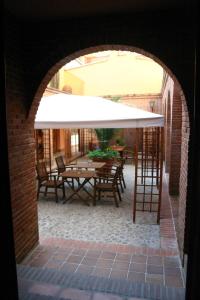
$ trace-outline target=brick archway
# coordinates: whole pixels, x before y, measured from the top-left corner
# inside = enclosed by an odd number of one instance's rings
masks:
[[[186,204],[186,191],[183,187],[187,185],[187,156],[189,137],[187,133],[185,134],[188,130],[189,120],[186,102],[183,91],[178,81],[174,75],[168,67],[158,58],[148,52],[143,50],[136,47],[129,46],[123,45],[101,45],[99,46],[91,47],[81,50],[70,55],[54,64],[47,73],[40,84],[37,91],[32,104],[29,114],[29,117],[33,123],[34,119],[41,98],[44,91],[47,85],[52,77],[63,65],[72,60],[81,56],[92,53],[100,51],[112,50],[116,50],[136,52],[146,56],[152,59],[156,62],[163,67],[163,68],[169,75],[173,79],[176,90],[176,95],[179,94],[179,98],[181,99],[182,103],[184,119],[187,121],[183,123],[182,129],[182,133],[183,139],[188,142],[182,144],[182,149],[180,153],[183,158],[184,163],[176,173],[180,174],[181,182],[179,191],[180,197],[179,206],[179,213],[180,217],[178,222],[181,229],[177,233],[178,238],[181,249],[181,253],[183,253],[184,241],[185,216]],[[166,98],[167,110],[167,160],[168,166],[170,159],[170,145],[169,145],[171,138],[170,134],[171,118],[171,96],[169,91]]]
[[[9,149],[10,171],[10,180],[12,184],[11,192],[12,206],[14,213],[13,218],[15,241],[16,260],[20,262],[39,240],[36,195],[35,164],[35,143],[33,133],[35,115],[43,93],[52,76],[66,63],[82,55],[98,51],[113,50],[120,50],[137,52],[151,58],[163,67],[170,75],[177,84],[179,93],[181,96],[185,119],[184,126],[189,128],[189,121],[186,100],[184,96],[183,91],[180,85],[170,69],[156,56],[140,48],[131,46],[106,44],[88,48],[68,54],[64,48],[54,49],[56,53],[55,57],[52,53],[47,53],[46,62],[49,58],[48,68],[41,65],[41,69],[47,69],[43,77],[40,72],[38,76],[33,76],[34,82],[28,96],[32,99],[30,109],[27,116],[26,108],[23,102],[24,98],[20,94],[12,98],[8,103],[8,135]],[[186,137],[184,145],[185,157],[181,172],[184,176],[182,177],[185,181],[182,186],[181,197],[186,200],[187,170],[187,166],[188,154],[187,150],[189,137]],[[182,220],[185,220],[185,205],[181,212],[183,216]],[[180,236],[183,241],[184,231]],[[50,59],[49,55],[52,55],[52,59]],[[16,176],[20,171],[20,176]],[[18,233],[23,232],[23,235]],[[30,96],[34,94],[36,96]]]

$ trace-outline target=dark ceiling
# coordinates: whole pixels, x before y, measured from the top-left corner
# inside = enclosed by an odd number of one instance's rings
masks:
[[[6,10],[17,17],[22,19],[41,20],[49,20],[60,19],[68,17],[92,16],[99,15],[124,13],[137,12],[150,12],[163,10],[170,9],[182,8],[192,0],[5,0],[5,6]]]

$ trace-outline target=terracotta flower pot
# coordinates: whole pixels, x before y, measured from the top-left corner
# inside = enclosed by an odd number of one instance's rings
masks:
[[[106,163],[106,167],[111,168],[113,164],[115,161],[115,159],[113,158],[107,158],[109,159],[101,158],[96,158],[98,157],[91,159],[96,162],[105,162]]]

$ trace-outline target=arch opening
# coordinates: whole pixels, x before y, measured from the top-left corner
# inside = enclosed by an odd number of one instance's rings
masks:
[[[179,104],[183,107],[180,107],[184,109],[184,114],[188,116],[187,110],[185,110],[186,106],[184,94],[175,76],[166,65],[155,56],[141,49],[129,46],[119,45],[99,45],[101,46],[92,47],[84,49],[62,59],[53,66],[46,75],[42,82],[41,86],[46,86],[50,80],[53,74],[57,72],[64,63],[67,63],[81,56],[87,55],[96,52],[107,51],[111,50],[122,51],[127,51],[136,52],[152,59],[160,65],[162,66],[165,71],[165,77],[162,81],[167,81],[167,77],[171,77],[170,78],[174,85],[176,90],[176,95],[178,89],[179,99],[182,103]],[[171,141],[170,134],[171,136],[170,127],[171,121],[173,116],[170,117],[170,113],[172,108],[170,107],[170,103],[173,99],[171,101],[169,95],[172,90],[168,90],[167,103],[168,108],[167,111],[168,133],[168,137],[166,140],[168,147],[170,144],[170,139]],[[40,97],[44,89],[39,88],[33,103],[36,103],[31,109],[30,115],[34,115],[32,108],[34,107],[35,113],[39,104]],[[170,158],[170,151],[167,151],[168,161]],[[179,157],[181,153],[183,149],[183,144],[181,151],[179,146]],[[182,241],[184,238],[184,234],[182,231]],[[184,132],[183,126],[181,131]],[[172,91],[172,99],[173,97],[173,89]],[[180,194],[179,192],[175,194]],[[180,132],[180,127],[179,130]],[[186,199],[186,194],[185,197]]]
[[[77,52],[66,58],[62,59],[53,66],[52,67],[43,79],[35,95],[29,114],[28,120],[33,126],[34,122],[35,115],[39,105],[39,103],[43,93],[53,74],[55,74],[64,63],[69,62],[73,59],[88,54],[99,51],[115,50],[136,52],[146,56],[152,59],[161,65],[167,73],[166,77],[164,78],[166,86],[169,84],[167,80],[169,75],[171,81],[170,83],[171,85],[167,91],[168,93],[173,87],[172,91],[174,91],[174,86],[177,92],[178,90],[178,95],[179,101],[181,98],[182,103],[178,105],[181,105],[185,115],[188,119],[188,113],[186,107],[186,103],[185,99],[184,94],[177,80],[170,70],[157,58],[153,55],[146,52],[140,49],[128,46],[118,45],[101,45],[103,46],[98,46],[85,49]],[[181,145],[181,155],[185,155],[184,165],[181,165],[180,170],[181,174],[186,173],[187,175],[187,155],[186,155],[188,144],[184,142],[184,145]],[[178,223],[182,221],[177,221],[179,227],[183,228],[182,232],[178,233],[180,241],[180,245],[182,253],[185,251],[183,246],[184,240],[184,227],[182,223]],[[186,201],[186,193],[187,192],[183,193],[183,181],[180,185],[181,193],[179,189],[179,193],[183,199],[185,196],[185,200],[181,199],[177,201]],[[185,126],[189,126],[182,123],[182,137],[185,131]],[[188,143],[189,139],[188,136],[184,138]],[[67,93],[70,87],[67,86]],[[183,207],[179,208],[182,212]],[[183,178],[185,179],[187,185],[187,178]],[[163,92],[163,98],[164,96],[164,90]],[[173,114],[171,120],[172,122]],[[163,220],[165,217],[163,215]]]

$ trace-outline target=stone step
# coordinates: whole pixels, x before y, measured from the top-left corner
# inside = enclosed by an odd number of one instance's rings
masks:
[[[20,296],[19,300],[61,300],[61,298],[56,298],[58,297],[52,296],[43,295],[28,293],[30,294],[20,295]],[[73,299],[69,299],[67,300],[71,300]]]
[[[54,285],[60,287],[61,289],[68,288],[77,289],[92,292],[107,293],[120,296],[121,297],[125,297],[124,299],[131,297],[138,297],[154,300],[184,300],[184,288],[180,288],[168,287],[161,285],[152,284],[148,283],[142,283],[129,281],[124,279],[120,279],[106,278],[94,276],[78,273],[72,273],[60,271],[53,269],[42,268],[26,266],[22,265],[18,265],[17,268],[19,283],[20,285],[20,281],[26,281]],[[21,291],[21,295],[24,293]],[[23,283],[22,288],[23,290]]]
[[[60,286],[43,283],[31,282],[26,281],[26,286],[29,285],[29,289],[22,291],[20,288],[20,295],[19,300],[29,300],[33,299],[44,300],[48,299],[51,300],[86,300],[151,300],[149,299],[128,297],[124,296],[119,296],[111,293],[107,293],[93,292],[77,289],[71,288],[61,288]]]

